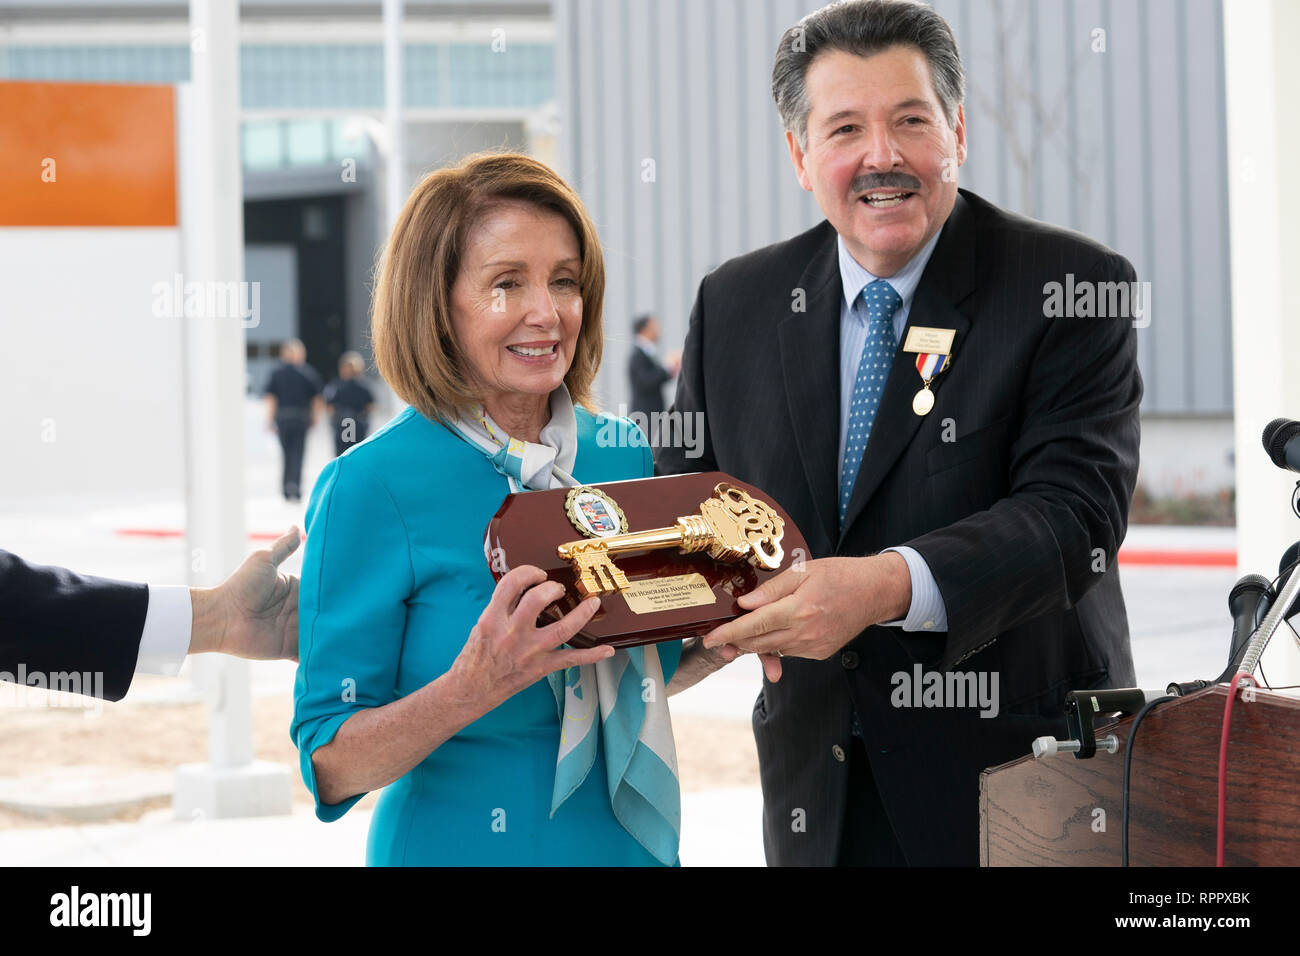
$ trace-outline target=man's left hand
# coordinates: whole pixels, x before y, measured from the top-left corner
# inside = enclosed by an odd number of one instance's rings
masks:
[[[253,660],[298,660],[298,577],[279,571],[279,566],[300,544],[300,532],[294,526],[269,547],[252,553],[228,579],[214,589],[191,588],[193,617],[190,653],[216,652]]]
[[[825,660],[869,626],[905,617],[911,603],[911,579],[905,560],[896,551],[864,558],[822,558],[786,571],[737,600],[747,613],[704,636],[705,648],[730,644],[743,651]]]

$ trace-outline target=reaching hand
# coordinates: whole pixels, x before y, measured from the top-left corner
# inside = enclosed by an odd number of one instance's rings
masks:
[[[826,558],[807,562],[800,570],[789,569],[737,601],[748,612],[703,636],[704,647],[733,644],[738,650],[825,660],[869,626],[905,616],[911,600],[910,577],[905,560],[894,551],[865,558]]]
[[[252,553],[226,581],[212,589],[191,589],[193,608],[193,624],[190,653],[218,652],[253,660],[298,660],[298,578],[280,571],[278,566],[299,547],[300,533],[293,527],[269,547]]]
[[[774,683],[780,680],[782,673],[781,657],[774,653],[759,653],[758,655],[764,674],[769,681]],[[733,661],[740,656],[748,652],[732,644],[722,644],[714,649],[707,648],[701,640],[700,647],[701,653],[717,655],[724,665]]]

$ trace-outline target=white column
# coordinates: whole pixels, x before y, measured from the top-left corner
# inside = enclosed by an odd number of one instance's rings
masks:
[[[178,108],[182,264],[185,284],[199,282],[201,289],[243,280],[242,182],[239,126],[239,5],[221,0],[191,0],[191,83],[179,87]],[[244,510],[243,410],[245,397],[245,351],[244,318],[207,314],[183,319],[187,493],[187,541],[193,586],[213,586],[237,567],[248,551]],[[209,763],[179,766],[173,805],[177,818],[225,817],[289,813],[292,805],[289,768],[253,760],[249,663],[224,656],[202,654],[193,659],[195,679],[207,698],[210,722]]]
[[[385,92],[385,121],[388,137],[385,177],[385,240],[395,224],[407,194],[404,144],[403,53],[401,33],[404,0],[383,0]]]
[[[1300,44],[1300,5],[1293,0],[1236,0],[1223,4],[1225,46],[1234,372],[1235,450],[1239,571],[1275,577],[1280,554],[1300,536],[1300,522],[1288,506],[1296,478],[1272,465],[1262,448],[1261,433],[1267,421],[1279,416],[1300,419],[1300,207],[1300,182],[1295,174],[1295,157],[1300,155],[1300,127],[1295,123],[1298,87],[1294,72],[1295,51]],[[1289,630],[1282,628],[1261,660],[1266,677],[1274,685],[1300,683],[1300,656]]]

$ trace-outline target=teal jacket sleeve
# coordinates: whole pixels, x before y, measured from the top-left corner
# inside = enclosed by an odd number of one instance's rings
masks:
[[[358,794],[336,805],[321,804],[312,759],[315,750],[331,741],[342,724],[361,710],[385,705],[396,699],[396,678],[406,619],[405,601],[413,590],[414,580],[407,535],[399,511],[384,484],[353,456],[338,458],[324,469],[310,497],[306,520],[307,533],[299,592],[299,665],[296,676],[291,736],[299,751],[302,779],[316,801],[316,816],[327,823],[339,818],[364,795]]]

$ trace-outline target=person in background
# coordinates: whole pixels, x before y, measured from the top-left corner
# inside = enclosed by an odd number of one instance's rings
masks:
[[[632,386],[632,399],[630,412],[639,412],[646,416],[664,411],[663,385],[678,374],[680,366],[680,352],[671,353],[666,362],[661,362],[657,354],[657,346],[660,336],[660,325],[656,316],[645,314],[634,320],[635,346],[629,360],[629,375]]]
[[[307,431],[317,423],[321,404],[322,383],[316,371],[306,364],[306,348],[299,339],[290,339],[281,344],[280,363],[272,372],[264,391],[268,420],[268,429],[277,433],[283,453],[282,493],[286,501],[301,501],[301,473]]]
[[[370,416],[375,407],[375,396],[362,377],[365,369],[365,362],[361,355],[354,351],[347,351],[340,357],[338,366],[339,376],[324,389],[324,401],[333,426],[336,457],[343,454],[349,447],[364,440],[368,436]]]

